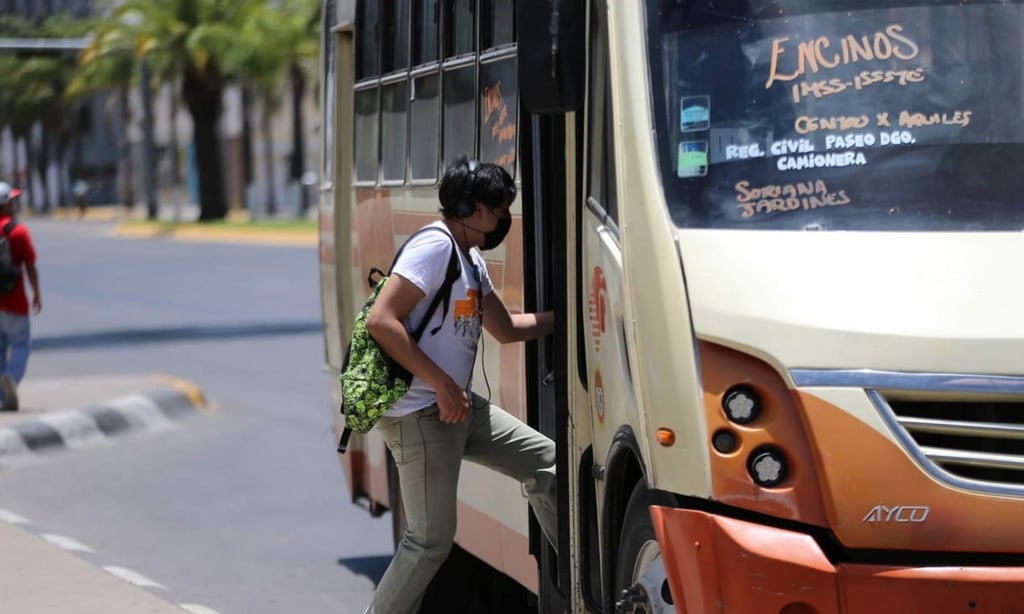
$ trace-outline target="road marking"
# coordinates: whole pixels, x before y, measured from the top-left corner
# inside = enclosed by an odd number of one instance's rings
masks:
[[[164,430],[176,427],[174,423],[164,415],[157,404],[147,396],[139,394],[133,394],[120,397],[108,401],[106,405],[115,409],[124,415],[127,420],[135,426],[154,431]]]
[[[154,377],[167,383],[186,396],[195,407],[201,410],[207,409],[208,402],[200,388],[189,380],[165,374],[156,373]]]
[[[104,442],[106,438],[99,430],[94,420],[82,412],[75,410],[68,410],[42,416],[37,420],[50,426],[58,432],[68,448],[74,448]]]
[[[193,614],[219,614],[217,611],[202,605],[194,604],[180,604],[181,608]]]
[[[71,538],[55,534],[41,534],[41,537],[47,541],[65,550],[72,552],[78,552],[91,553],[95,551],[87,546]]]
[[[0,520],[3,520],[11,524],[27,524],[29,521],[25,518],[12,512],[6,510],[0,509]]]
[[[115,566],[104,566],[102,569],[113,575],[134,585],[145,588],[154,588],[166,590],[166,587],[154,581],[153,581],[138,573],[126,568]]]

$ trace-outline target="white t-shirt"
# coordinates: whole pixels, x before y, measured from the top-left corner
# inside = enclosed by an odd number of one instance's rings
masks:
[[[453,282],[447,315],[442,325],[443,303],[437,307],[419,342],[420,349],[461,386],[470,387],[482,322],[480,300],[494,290],[482,256],[475,247],[470,250],[471,261],[455,247],[445,224],[439,220],[428,226],[440,228],[442,232],[426,232],[415,237],[407,243],[392,271],[415,284],[426,295],[416,305],[403,323],[410,333],[420,325],[430,304],[444,282],[451,252],[454,248],[460,259],[460,277]],[[419,378],[414,376],[409,390],[385,414],[391,417],[404,416],[435,403],[435,391]],[[430,334],[440,323],[441,327],[435,335]]]

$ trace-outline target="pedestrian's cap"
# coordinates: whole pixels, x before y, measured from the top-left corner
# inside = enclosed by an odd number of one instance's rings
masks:
[[[5,205],[22,194],[22,190],[13,187],[5,182],[0,181],[0,205]]]

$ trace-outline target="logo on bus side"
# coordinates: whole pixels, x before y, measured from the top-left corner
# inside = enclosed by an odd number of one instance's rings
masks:
[[[598,266],[593,268],[592,283],[589,304],[589,315],[591,323],[591,329],[595,352],[600,352],[601,337],[604,333],[606,329],[606,308],[607,284],[601,268]]]
[[[594,382],[594,402],[599,423],[603,423],[605,414],[605,393],[603,385],[603,380],[600,368],[595,369]]]
[[[901,505],[889,507],[884,505],[877,505],[871,509],[863,519],[862,522],[867,523],[924,523],[927,519],[930,513],[930,508],[926,506],[909,506]]]

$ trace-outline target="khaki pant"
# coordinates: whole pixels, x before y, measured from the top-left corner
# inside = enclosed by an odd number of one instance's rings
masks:
[[[403,614],[416,612],[427,586],[451,550],[456,529],[458,476],[463,458],[490,468],[520,481],[542,529],[550,544],[557,544],[555,476],[555,446],[553,441],[477,395],[473,395],[473,410],[467,422],[452,424],[440,422],[436,404],[401,418],[380,418],[377,427],[396,461],[408,528],[366,611],[370,614]]]

